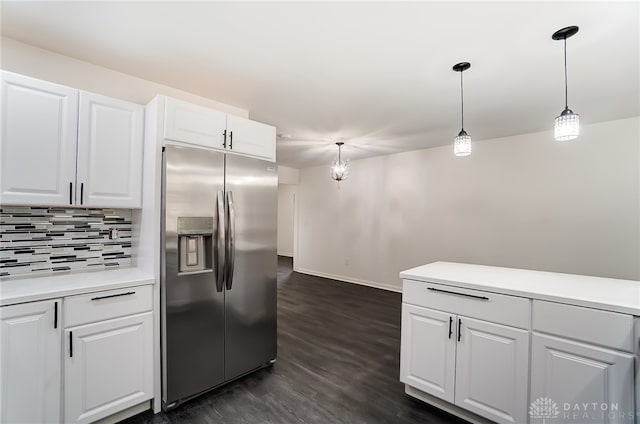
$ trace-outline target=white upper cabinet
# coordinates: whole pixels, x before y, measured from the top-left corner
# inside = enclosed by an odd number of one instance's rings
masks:
[[[143,106],[91,93],[81,92],[80,97],[78,137],[78,156],[76,194],[77,204],[89,207],[106,207],[139,208],[141,203],[143,132],[144,110]]]
[[[1,145],[0,150],[1,176],[0,204],[49,205],[55,206],[72,204],[76,172],[76,151],[78,108],[78,91],[67,87],[2,71],[1,103]]]
[[[276,132],[275,127],[246,119],[232,115],[227,115],[227,132],[228,138],[226,147],[234,152],[260,157],[266,159],[274,159],[276,146]]]
[[[11,205],[62,206],[70,205],[92,207],[138,208],[141,203],[141,190],[144,107],[138,105],[11,73],[2,71],[2,98],[1,181],[0,204]]]
[[[276,131],[275,127],[204,107],[164,96],[165,101],[164,116],[164,139],[181,142],[226,151],[226,152],[252,156],[271,161],[275,161],[276,149]]]
[[[49,300],[0,307],[0,423],[61,423],[61,364],[60,360],[61,348],[61,337],[60,300]]]
[[[172,98],[166,98],[165,111],[165,125],[164,130],[166,139],[188,143],[218,149],[224,149],[225,135],[227,115],[225,113]]]

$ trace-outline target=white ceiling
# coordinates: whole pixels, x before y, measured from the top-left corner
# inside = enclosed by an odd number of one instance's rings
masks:
[[[16,2],[2,1],[2,32],[4,36],[119,71],[202,95],[249,110],[251,118],[278,126],[278,132],[293,136],[278,139],[278,163],[299,168],[330,163],[337,149],[329,140],[344,139],[344,154],[352,159],[449,144],[460,129],[459,75],[450,69],[456,62],[469,61],[473,66],[465,74],[466,130],[477,140],[548,130],[563,107],[562,43],[551,39],[552,32],[567,25],[578,25],[581,31],[568,41],[569,105],[587,123],[640,115],[640,2],[379,2],[375,3],[273,2]]]

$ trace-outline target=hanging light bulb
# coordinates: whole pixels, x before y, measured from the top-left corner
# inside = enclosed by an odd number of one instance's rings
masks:
[[[463,85],[462,72],[470,68],[470,63],[466,62],[462,62],[453,66],[453,71],[460,72],[461,102],[461,130],[458,135],[454,140],[454,154],[457,156],[466,156],[470,155],[472,150],[471,137],[464,129],[464,106]]]
[[[349,172],[349,159],[342,160],[341,155],[341,149],[345,142],[336,142],[335,144],[339,147],[338,156],[333,162],[330,170],[330,174],[331,178],[337,181],[345,180],[348,176]]]
[[[557,40],[563,40],[564,44],[564,70],[565,92],[565,107],[561,114],[555,118],[555,127],[554,136],[556,141],[567,141],[575,139],[579,136],[579,115],[573,112],[568,106],[567,62],[566,45],[566,39],[578,33],[579,27],[575,26],[568,26],[557,31],[552,35],[552,39]]]

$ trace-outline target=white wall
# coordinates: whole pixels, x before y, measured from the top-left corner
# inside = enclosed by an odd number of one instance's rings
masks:
[[[279,184],[298,184],[299,180],[299,170],[295,168],[287,167],[280,165],[279,164],[278,169]]]
[[[32,46],[3,36],[0,40],[0,67],[5,70],[57,83],[84,90],[146,105],[150,100],[158,94],[162,94],[205,106],[243,117],[248,118],[248,111],[240,108],[222,103],[171,87],[129,75]]]
[[[278,210],[277,217],[278,221],[277,240],[277,254],[290,257],[294,257],[294,230],[295,208],[295,198],[297,186],[288,184],[279,184],[278,189]]]
[[[353,161],[349,179],[339,184],[329,178],[326,166],[301,170],[298,191],[298,247],[295,266],[298,271],[391,288],[400,289],[399,271],[415,266],[440,260],[640,280],[640,118],[633,118],[584,126],[579,140],[563,143],[552,142],[552,131],[475,142],[473,155],[463,158],[454,157],[451,145],[436,148]]]

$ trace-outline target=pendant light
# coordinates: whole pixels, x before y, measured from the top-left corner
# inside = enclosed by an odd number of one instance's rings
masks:
[[[568,107],[567,60],[566,39],[574,35],[578,32],[579,28],[578,26],[569,26],[556,31],[552,36],[552,40],[562,40],[564,43],[564,69],[565,91],[565,107],[559,116],[555,118],[555,127],[554,136],[556,141],[567,141],[575,139],[579,136],[579,115],[575,113]]]
[[[457,156],[467,156],[471,154],[472,147],[471,142],[471,138],[464,129],[464,106],[463,83],[462,73],[470,68],[471,66],[469,62],[462,62],[453,66],[453,70],[456,72],[460,72],[460,81],[461,103],[461,130],[458,135],[454,140],[454,154]]]
[[[348,176],[349,172],[349,159],[342,160],[341,155],[341,149],[345,142],[337,142],[335,143],[338,147],[338,156],[333,162],[330,171],[331,178],[337,181],[345,180]]]

